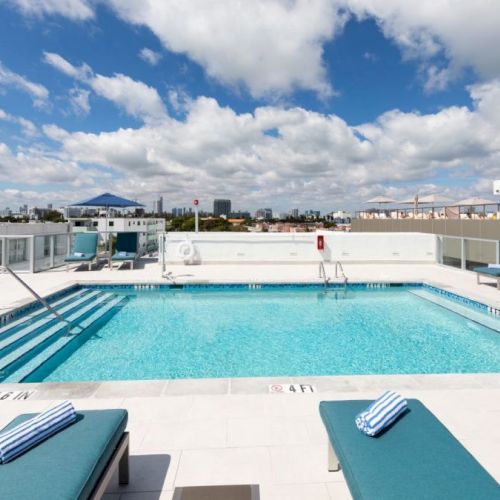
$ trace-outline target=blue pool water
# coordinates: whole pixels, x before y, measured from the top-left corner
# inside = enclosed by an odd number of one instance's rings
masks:
[[[325,292],[318,288],[253,289],[196,289],[145,291],[112,291],[130,295],[124,306],[82,339],[72,354],[59,355],[43,365],[27,381],[57,381],[271,376],[493,372],[500,371],[500,333],[412,294],[409,289],[349,290],[345,293]]]

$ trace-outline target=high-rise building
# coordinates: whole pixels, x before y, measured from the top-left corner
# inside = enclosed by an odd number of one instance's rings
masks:
[[[214,201],[213,208],[213,212],[216,217],[224,216],[228,217],[231,213],[231,200],[223,199],[215,199]]]
[[[53,205],[54,204],[51,203],[47,204],[47,208],[48,210],[52,210],[53,209]]]
[[[173,208],[172,211],[172,216],[175,217],[180,217],[184,215],[183,213],[183,209],[181,208]]]
[[[306,210],[305,212],[305,216],[309,219],[316,219],[320,217],[320,211],[314,210],[310,209],[312,210]]]
[[[255,215],[256,219],[272,220],[273,217],[273,213],[271,208],[262,208],[257,210]]]
[[[153,213],[159,215],[163,214],[163,198],[161,195],[158,200],[153,201]]]
[[[298,218],[299,216],[299,209],[297,208],[293,208],[291,211],[291,216],[294,218]]]

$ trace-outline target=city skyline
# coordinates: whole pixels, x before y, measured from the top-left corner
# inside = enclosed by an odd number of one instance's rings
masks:
[[[500,177],[497,109],[500,103],[500,61],[492,49],[500,39],[500,14],[493,1],[472,6],[467,0],[454,2],[452,13],[445,2],[371,0],[265,1],[226,3],[183,2],[147,0],[147,10],[128,2],[89,0],[11,0],[0,7],[0,206],[66,204],[107,191],[142,200],[151,208],[160,191],[171,206],[184,206],[197,197],[205,211],[214,198],[232,198],[251,212],[270,205],[279,212],[295,206],[322,210],[366,208],[365,201],[380,194],[399,200],[419,194],[441,193],[458,200],[473,195],[491,196],[491,180]]]

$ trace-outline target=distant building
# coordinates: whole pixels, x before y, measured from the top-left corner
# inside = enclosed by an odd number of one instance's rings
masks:
[[[235,211],[231,212],[229,217],[231,218],[240,219],[246,219],[251,218],[251,216],[250,212],[246,211]]]
[[[82,209],[79,207],[66,206],[68,207],[64,207],[63,212],[64,218],[67,219],[71,218],[80,217],[82,214]]]
[[[311,219],[316,219],[320,217],[320,211],[314,210],[306,210],[305,213],[306,218]]]
[[[163,198],[161,195],[158,200],[153,201],[153,213],[157,215],[159,215],[163,214]]]
[[[183,215],[183,209],[181,208],[172,208],[172,217],[179,217]]]
[[[351,223],[352,215],[351,213],[343,210],[339,210],[341,211],[337,211],[331,212],[332,213],[326,215],[326,220],[331,221],[329,222],[334,222],[337,224],[349,224]]]
[[[6,207],[6,208],[0,211],[0,216],[3,217],[8,217],[12,215],[12,213],[9,207]]]
[[[213,205],[213,213],[215,217],[225,216],[228,217],[231,213],[231,200],[225,199],[215,199]]]
[[[33,207],[29,209],[29,218],[32,220],[37,220],[41,219],[51,211],[51,209],[47,208],[43,208]]]
[[[294,218],[298,218],[299,216],[299,209],[297,208],[293,208],[291,211],[291,217]]]
[[[47,204],[47,208],[48,210],[52,210],[53,209],[53,205],[54,204],[51,203]]]
[[[271,208],[261,208],[256,211],[255,216],[256,219],[267,220],[272,220],[273,216],[273,213]]]

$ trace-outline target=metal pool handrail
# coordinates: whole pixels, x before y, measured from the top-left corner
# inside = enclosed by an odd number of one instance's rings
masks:
[[[12,270],[8,266],[2,265],[0,268],[1,271],[6,272],[16,279],[19,283],[31,293],[40,304],[44,307],[60,321],[64,323],[69,327],[72,326],[72,323],[61,315],[42,297],[34,290]],[[79,325],[74,325],[77,326],[83,330]]]

